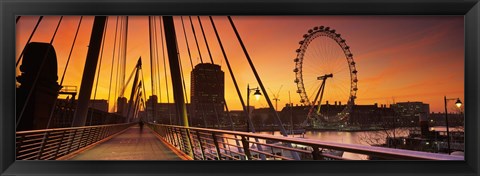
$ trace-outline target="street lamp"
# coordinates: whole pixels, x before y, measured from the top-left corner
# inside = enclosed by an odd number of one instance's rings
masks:
[[[459,98],[454,99],[456,98],[447,99],[446,96],[444,96],[445,113],[446,128],[447,138],[447,143],[448,149],[447,151],[449,155],[450,153],[450,139],[449,130],[448,117],[447,104],[447,100],[449,101],[452,100],[456,100],[455,104],[459,109],[462,105],[462,103]]]
[[[247,130],[245,131],[249,132],[250,131],[249,126],[250,128],[250,124],[249,122],[251,118],[250,117],[250,111],[249,107],[250,101],[249,103],[250,95],[252,90],[254,90],[256,91],[252,94],[254,95],[256,100],[258,101],[259,100],[261,95],[260,91],[258,87],[256,88],[249,89],[251,88],[249,88],[249,84],[247,84],[247,109],[246,107],[247,111],[246,124]]]

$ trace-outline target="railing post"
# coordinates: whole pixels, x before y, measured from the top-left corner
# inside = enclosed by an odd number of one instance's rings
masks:
[[[80,149],[81,148],[81,144],[84,136],[85,134],[85,128],[82,128],[81,130],[81,134],[80,139],[77,146],[76,150]]]
[[[313,149],[312,154],[313,160],[323,160],[323,157],[321,155],[321,151],[320,151],[318,146],[312,146]]]
[[[200,151],[201,149],[202,159],[205,160],[206,160],[205,152],[202,144],[202,140],[201,140],[199,131],[196,131],[197,139],[199,143]]]
[[[191,147],[189,147],[191,153],[190,154],[192,155],[190,155],[194,160],[195,156],[194,147],[192,143],[192,140],[190,135],[191,133],[190,134],[190,129],[186,129],[186,133],[189,144]]]
[[[156,131],[158,131],[161,135],[161,137],[169,143],[172,144],[172,141],[171,141],[165,128],[165,127],[162,126],[152,125],[152,128]]]
[[[37,158],[39,161],[41,157],[46,143],[47,143],[47,140],[49,136],[50,132],[48,130],[46,133],[45,131],[44,137],[43,137],[41,146],[39,152],[37,156]]]
[[[102,130],[101,136],[101,140],[105,138],[106,138],[107,132],[108,132],[107,129],[109,129],[105,126],[104,126],[100,129],[102,129],[101,132]]]
[[[96,132],[97,130],[96,137],[96,138],[94,142],[96,142],[102,139],[103,131],[103,127],[96,127]]]
[[[177,128],[173,128],[172,131],[173,129],[173,133],[175,136],[175,138],[177,142],[178,146],[181,151],[183,151],[183,144],[181,138],[181,136],[179,136]]]
[[[246,138],[245,136],[241,136],[242,140],[242,145],[244,150],[244,154],[246,155],[247,160],[252,160],[251,154],[249,148],[249,143]]]
[[[75,129],[73,135],[74,136],[69,136],[72,138],[69,145],[68,149],[68,153],[72,152],[71,151],[72,146],[75,139],[75,137],[77,133],[77,131],[79,130]]]
[[[221,160],[221,156],[220,149],[218,144],[217,137],[215,134],[215,132],[210,133],[212,134],[212,136],[213,142],[215,146],[217,154],[217,160]]]
[[[64,140],[65,135],[66,131],[64,130],[62,134],[61,140],[62,141],[58,143],[56,150],[54,159],[56,159],[58,155],[60,148]]]
[[[20,138],[18,142],[20,143],[16,144],[16,157],[15,155],[16,159],[19,155],[20,150],[23,143],[24,136],[22,136],[24,135],[20,136]]]
[[[179,145],[177,141],[175,133],[173,127],[167,127],[167,130],[172,141],[172,144],[176,147]]]

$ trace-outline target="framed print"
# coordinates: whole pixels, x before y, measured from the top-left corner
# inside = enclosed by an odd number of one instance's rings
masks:
[[[28,2],[20,1],[2,1],[1,88],[1,155],[0,166],[2,175],[113,175],[120,174],[143,175],[241,175],[250,174],[283,175],[425,175],[478,175],[478,84],[479,4],[477,0],[459,2],[446,0],[437,2],[373,1],[360,2],[306,1],[230,2],[216,1],[194,2],[134,1],[85,2],[81,1]]]

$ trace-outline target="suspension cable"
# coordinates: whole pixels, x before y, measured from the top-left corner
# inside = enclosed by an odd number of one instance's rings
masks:
[[[18,59],[17,58],[16,67],[18,67],[20,61],[24,53],[26,47],[30,42],[38,27],[43,18],[43,16],[40,16],[30,36],[26,43],[24,48],[21,53]]]
[[[193,70],[194,66],[193,68],[193,64],[190,50],[187,37],[184,23],[183,16],[181,16],[182,27],[183,29],[185,40],[186,44],[189,57],[192,70]]]
[[[244,104],[243,99],[239,90],[238,85],[236,82],[235,77],[228,61],[223,45],[221,41],[217,30],[214,22],[212,16],[209,16],[209,18],[213,28],[220,47],[223,55],[227,63],[228,68],[232,78],[234,80],[237,91],[238,94],[241,100],[242,105],[244,106],[241,107],[245,107],[243,104]],[[223,97],[223,101],[227,114],[231,124],[231,128],[234,132],[235,131],[235,127],[234,127],[232,118],[230,115],[229,110],[225,97]]]
[[[71,59],[71,55],[75,45],[78,34],[81,24],[83,17],[84,16],[81,16],[78,24],[72,45],[70,49],[69,55],[67,60],[66,65],[64,69],[60,83],[60,87],[63,87],[63,83],[66,72],[69,65],[70,59]],[[54,101],[49,118],[49,120],[47,124],[47,130],[50,126],[51,120],[53,117],[53,116],[57,102],[58,102],[58,98],[59,92],[61,90],[58,90],[56,94],[56,98],[57,97]]]
[[[161,94],[162,94],[161,89],[161,78],[160,63],[159,58],[158,43],[157,24],[157,20],[155,20],[156,16],[154,17],[154,45],[155,43],[156,62],[158,85],[157,83],[158,89],[158,102],[161,102],[162,97]]]
[[[203,37],[206,45],[209,56],[212,64],[214,64],[214,63],[211,53],[206,37],[203,27],[202,23],[200,19],[200,16],[197,16],[200,26]]]
[[[278,115],[278,114],[273,107],[273,105],[263,84],[257,72],[245,46],[230,16],[227,16],[230,23],[243,50],[248,62],[261,89],[269,106],[269,109],[272,114],[274,114],[275,119],[277,122],[283,136],[287,137],[288,135]],[[293,151],[292,150],[292,155],[294,159],[299,160],[300,158],[297,152]],[[291,143],[286,144],[290,147],[291,147]]]
[[[50,40],[50,44],[52,44],[58,31],[60,24],[63,18],[63,16],[61,16],[58,24],[53,35],[52,39]]]
[[[183,87],[185,94],[184,93],[185,102],[188,103],[188,97],[186,93],[187,92],[186,89],[185,81],[183,72],[183,68],[182,63],[180,57],[180,55],[178,50],[179,46],[178,48],[178,42],[175,40],[176,43],[175,44],[177,45],[176,49],[177,47],[177,52],[179,63],[181,76]]]
[[[121,47],[123,40],[123,29],[124,21],[121,17],[120,19],[120,29],[118,46],[119,50],[118,48],[117,59],[118,59],[116,73],[115,87],[114,98],[117,98],[117,99],[114,99],[114,105],[113,110],[118,112],[117,102],[118,103],[117,92],[118,93],[120,93],[120,88],[118,85],[120,81],[120,75],[121,59],[122,47]]]
[[[273,108],[273,105],[270,100],[267,92],[265,89],[263,84],[257,72],[245,46],[233,22],[230,16],[227,16],[230,23],[236,35],[237,39],[239,42],[246,57],[248,62],[261,89],[264,94],[266,100],[270,107],[270,110],[274,112],[271,112],[277,117],[276,119],[279,124],[282,134],[282,135],[287,136],[287,134],[279,118],[278,119],[278,115],[276,112]]]
[[[216,35],[216,37],[218,41],[227,66],[231,77],[235,87],[237,93],[243,108],[245,114],[248,118],[248,111],[246,107],[245,102],[241,94],[237,81],[230,64],[229,60],[227,56],[220,38],[214,22],[213,23],[213,19],[210,17],[211,22]],[[255,132],[253,125],[250,125],[252,133],[253,132]],[[248,121],[247,123],[249,123]]]
[[[83,16],[81,16],[79,21],[78,25],[74,38],[69,54],[66,64],[65,69],[64,67],[64,72],[63,72],[60,84],[61,87],[63,84],[64,79],[67,69],[68,68],[71,57],[76,41],[79,31],[83,18]]]
[[[192,21],[191,16],[189,16],[189,21],[190,19],[191,26],[194,36],[195,41],[197,48],[201,63],[203,63],[203,59],[201,53],[198,42],[196,35],[195,29]]]
[[[115,55],[117,39],[118,31],[118,22],[119,20],[117,15],[116,20],[115,26],[114,41],[113,46],[112,59],[110,75],[108,96],[108,100],[107,100],[110,105],[111,90],[113,77],[113,71],[115,60]]]
[[[25,100],[25,102],[19,115],[18,122],[17,120],[15,129],[17,128],[20,122],[24,112],[30,99],[34,89],[35,89],[37,83],[41,73],[44,67],[46,61],[45,61],[50,51],[50,49],[48,49],[45,54],[42,60],[42,63],[40,64],[38,73],[36,75],[31,88]],[[63,18],[63,16],[61,16],[51,40],[49,44],[51,47],[54,40],[59,27]],[[25,48],[24,49],[25,51]]]

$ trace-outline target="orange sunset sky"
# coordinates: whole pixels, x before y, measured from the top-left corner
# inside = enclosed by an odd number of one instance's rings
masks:
[[[394,102],[419,101],[430,104],[431,112],[443,112],[443,96],[450,98],[460,98],[464,103],[464,16],[240,16],[232,17],[271,99],[281,86],[278,105],[280,110],[289,100],[290,91],[292,104],[301,104],[294,81],[295,77],[293,70],[295,66],[293,60],[297,55],[295,51],[307,30],[320,25],[331,27],[345,39],[354,57],[359,80],[356,104],[390,104]],[[130,74],[138,58],[142,58],[147,95],[151,96],[151,86],[148,17],[144,16],[129,16],[126,76]],[[247,84],[254,88],[258,85],[231,27],[225,15],[213,17],[242,92],[245,98]],[[85,16],[83,20],[63,85],[73,85],[79,88],[83,71],[93,20],[93,16]],[[108,19],[97,93],[95,99],[109,99],[113,108],[114,92],[108,98],[115,28],[117,17],[112,16]],[[219,64],[225,73],[225,98],[231,111],[242,108],[208,17],[202,15],[201,19],[215,64]],[[53,43],[58,59],[58,75],[60,81],[80,17],[76,16],[64,16]],[[181,23],[179,15],[174,17],[180,57],[187,87],[188,102],[190,100],[190,75],[191,67]],[[22,16],[17,24],[16,33],[17,60],[38,20],[38,16]],[[46,16],[40,24],[31,42],[50,42],[60,16]],[[186,32],[194,64],[199,63],[199,57],[188,17],[184,17]],[[196,16],[192,18],[204,62],[210,62],[198,21]],[[167,102],[161,43],[159,43],[160,78],[161,102]],[[250,101],[256,108],[269,106],[264,98],[257,101]],[[174,102],[170,79],[168,81],[170,96],[170,102]],[[118,61],[114,61],[114,71]],[[124,94],[129,97],[129,89]],[[112,84],[115,84],[115,71]],[[167,70],[167,79],[171,71]]]

